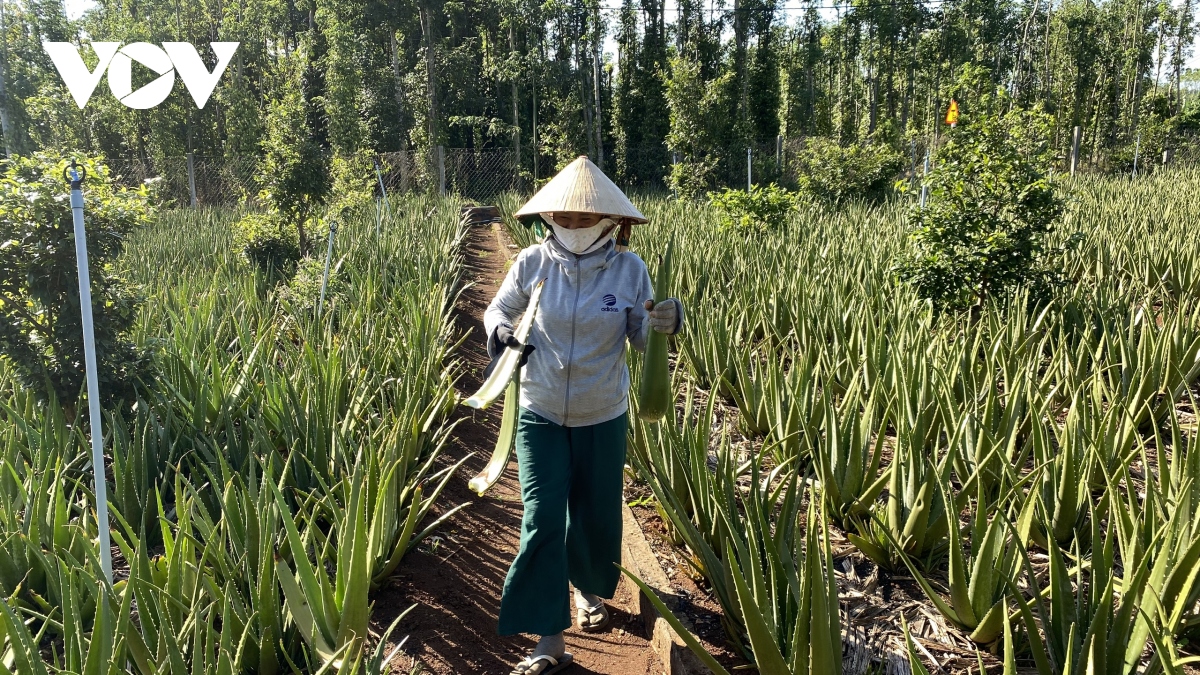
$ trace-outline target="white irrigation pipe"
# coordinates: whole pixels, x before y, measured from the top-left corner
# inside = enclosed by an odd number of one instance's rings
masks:
[[[748,192],[752,190],[752,149],[748,147],[747,150],[747,190]]]
[[[79,290],[82,320],[92,452],[92,459],[99,545],[102,570],[110,585],[113,581],[106,483],[98,380],[88,256],[84,223],[84,204],[81,185],[86,175],[86,169],[81,175],[78,165],[73,161],[69,170],[70,194],[78,268]]]
[[[324,300],[326,295],[334,238],[337,228],[337,223],[335,221],[330,223],[326,261],[325,261],[323,277],[321,288],[320,299],[318,307],[318,317],[322,313]]]

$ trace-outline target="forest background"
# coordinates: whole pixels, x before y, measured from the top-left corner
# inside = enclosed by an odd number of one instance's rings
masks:
[[[1156,163],[1164,151],[1193,146],[1200,131],[1200,72],[1187,68],[1196,38],[1196,0],[809,0],[134,0],[102,0],[70,19],[61,0],[0,2],[0,114],[5,152],[82,151],[159,168],[184,155],[269,169],[284,155],[336,179],[338,160],[398,150],[418,159],[416,166],[433,167],[438,147],[507,151],[513,170],[541,179],[578,155],[587,154],[623,185],[664,185],[689,174],[712,172],[715,162],[746,157],[746,148],[782,148],[800,139],[821,139],[846,147],[888,144],[912,160],[943,131],[946,105],[953,96],[970,115],[972,93],[960,90],[965,65],[981,70],[989,83],[1007,90],[1009,103],[1049,114],[1048,140],[1065,159],[1078,126],[1080,161],[1099,171],[1127,171],[1136,151]],[[83,111],[75,106],[40,42],[93,40],[192,42],[212,67],[211,40],[242,43],[207,107],[198,111],[182,86],[153,110],[127,109],[101,86]],[[135,67],[135,88],[154,76]],[[96,63],[89,47],[84,61]]]

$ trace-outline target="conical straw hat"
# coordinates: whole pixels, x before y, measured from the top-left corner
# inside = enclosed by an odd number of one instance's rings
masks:
[[[648,219],[635,207],[621,190],[593,163],[585,156],[580,156],[556,175],[523,206],[515,215],[518,219],[548,212],[581,212],[628,218],[637,223],[647,223]]]

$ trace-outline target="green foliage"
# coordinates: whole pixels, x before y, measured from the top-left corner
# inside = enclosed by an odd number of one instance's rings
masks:
[[[320,257],[306,257],[300,260],[295,274],[288,283],[279,289],[278,300],[284,305],[296,311],[314,311],[319,300],[324,270],[324,256]],[[326,295],[327,307],[335,305],[345,292],[346,283],[340,271],[341,264],[336,262],[331,266]]]
[[[260,271],[272,282],[289,277],[295,272],[296,264],[300,257],[299,241],[297,228],[287,222],[277,213],[250,213],[234,224],[234,237],[235,245],[247,262]]]
[[[961,310],[992,297],[1003,298],[1019,287],[1029,287],[1038,295],[1046,294],[1055,277],[1043,263],[1047,237],[1063,213],[1064,203],[1047,175],[1053,153],[1045,141],[1050,121],[1043,113],[1013,107],[1006,112],[1008,97],[1000,88],[964,104],[959,126],[950,133],[947,143],[939,150],[931,173],[926,179],[929,200],[924,209],[914,204],[909,214],[916,227],[911,237],[916,250],[896,268],[901,278],[913,285],[919,295],[940,309]],[[986,76],[986,70],[966,68],[962,79],[973,82]]]
[[[14,156],[3,162],[0,183],[0,352],[10,361],[21,382],[44,399],[55,397],[71,409],[86,380],[73,220],[68,185],[62,174],[69,161],[42,152],[29,156]],[[135,345],[128,335],[135,322],[138,296],[112,267],[129,233],[154,219],[145,186],[134,189],[113,187],[109,170],[98,158],[79,158],[88,175],[83,183],[95,338],[102,400],[106,403],[132,395],[134,381],[149,363],[146,352]]]
[[[332,180],[328,150],[312,132],[307,122],[310,116],[310,103],[306,99],[293,74],[288,80],[289,84],[270,105],[267,121],[267,136],[262,140],[263,157],[259,178],[261,189],[260,198],[297,228],[300,253],[307,252],[310,244],[305,227],[307,222],[325,202],[332,188]],[[296,52],[285,60],[300,60],[303,52]]]
[[[678,154],[678,161],[672,165],[668,180],[669,185],[680,198],[696,198],[713,187],[719,159],[706,153],[721,144],[724,121],[719,111],[724,102],[722,95],[732,77],[732,73],[727,73],[711,81],[704,81],[702,64],[695,57],[677,56],[671,60],[671,75],[666,81],[666,97],[670,114],[670,130],[666,138],[667,145]]]
[[[342,156],[359,150],[416,152],[409,177],[429,187],[432,147],[517,150],[519,171],[531,172],[535,154],[545,161],[536,174],[587,152],[622,183],[659,185],[672,164],[668,149],[690,162],[697,155],[668,137],[700,138],[687,129],[695,121],[707,128],[706,151],[713,154],[775,140],[830,137],[843,144],[860,143],[892,125],[900,137],[937,135],[956,73],[964,62],[996,64],[990,81],[1009,87],[1021,106],[1041,103],[1055,116],[1054,145],[1065,156],[1075,124],[1084,128],[1084,167],[1113,168],[1147,122],[1147,100],[1162,98],[1171,117],[1180,118],[1196,107],[1198,71],[1186,67],[1196,28],[1194,7],[1177,3],[1072,2],[1031,22],[1023,3],[977,3],[935,19],[913,7],[865,5],[834,18],[812,8],[784,12],[780,1],[740,0],[738,12],[716,11],[704,0],[661,2],[400,0],[381,9],[368,2],[252,3],[219,12],[206,4],[142,0],[134,11],[122,3],[97,3],[79,19],[69,19],[59,2],[7,3],[1,30],[5,92],[4,147],[14,153],[49,147],[83,149],[110,157],[135,157],[161,171],[190,150],[204,160],[264,154],[260,142],[276,124],[275,104],[301,88],[304,111],[285,132]],[[195,44],[209,65],[208,39],[239,39],[240,47],[205,108],[198,111],[181,86],[151,113],[128,109],[100,87],[84,110],[78,110],[40,43],[78,39],[89,67],[95,66],[86,35],[128,42],[184,41]],[[1183,123],[1168,145],[1176,149],[1188,133]],[[721,182],[740,185],[727,165]],[[176,195],[184,194],[178,172],[172,179]]]
[[[289,672],[382,675],[397,652],[387,630],[368,631],[371,593],[381,587],[420,543],[462,508],[442,508],[442,493],[463,463],[441,461],[453,425],[446,418],[455,405],[453,339],[444,305],[461,280],[466,238],[454,202],[402,196],[403,213],[379,236],[369,208],[339,222],[345,245],[347,287],[357,303],[343,306],[336,324],[300,315],[288,323],[272,297],[257,292],[257,276],[232,254],[236,212],[186,208],[166,214],[157,224],[132,231],[118,265],[152,294],[133,330],[139,342],[159,338],[165,343],[157,376],[143,382],[133,414],[107,416],[104,432],[111,457],[112,540],[123,560],[116,584],[108,585],[100,571],[87,439],[53,401],[39,406],[32,392],[17,385],[9,359],[0,359],[0,635],[0,659],[6,672],[155,675],[162,673],[282,675]]]
[[[834,140],[825,138],[815,138],[808,141],[803,152],[793,158],[800,190],[827,202],[837,203],[854,199],[877,201],[887,196],[891,183],[904,164],[904,159],[890,144],[882,143],[841,145]]]
[[[775,229],[782,227],[797,206],[797,195],[774,184],[766,186],[753,186],[750,191],[729,189],[719,192],[708,193],[710,203],[719,211],[721,227],[738,230],[752,230]]]
[[[1178,149],[1183,144],[1176,133],[1187,121],[1186,115],[1176,116],[1172,108],[1173,103],[1170,97],[1160,94],[1146,97],[1141,103],[1141,115],[1136,129],[1123,134],[1124,142],[1113,149],[1108,159],[1107,168],[1111,171],[1128,174],[1134,170],[1135,158],[1137,173],[1144,174],[1155,170],[1162,165],[1163,152],[1169,148]]]
[[[713,179],[718,163],[715,157],[701,157],[694,159],[690,159],[674,164],[668,177],[668,184],[680,199],[693,199],[703,195],[713,185]]]
[[[330,206],[333,212],[343,214],[354,208],[371,202],[376,192],[376,179],[373,162],[373,154],[367,148],[362,148],[352,153],[335,156],[332,161],[331,173],[333,177],[331,192],[337,200]]]

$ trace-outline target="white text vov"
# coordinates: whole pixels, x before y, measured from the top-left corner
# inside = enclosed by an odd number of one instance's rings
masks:
[[[180,42],[164,42],[161,47],[150,43],[138,42],[121,46],[120,42],[90,42],[99,61],[93,71],[87,68],[75,44],[67,42],[43,42],[43,46],[80,109],[84,108],[102,77],[107,70],[109,88],[115,98],[128,107],[136,109],[148,109],[161,103],[172,92],[177,72],[199,109],[203,109],[240,42],[209,42],[218,61],[210,73],[193,44]],[[137,61],[161,76],[132,92],[132,61]]]

